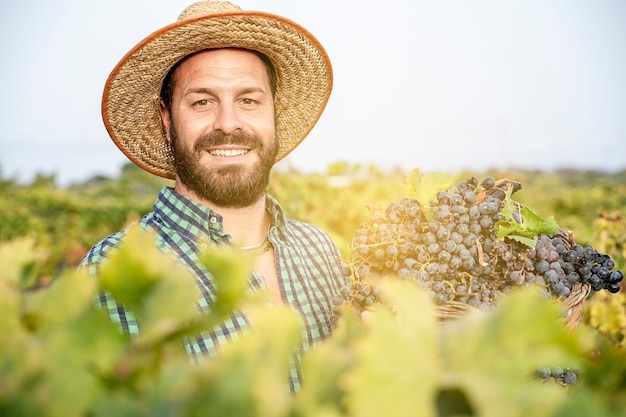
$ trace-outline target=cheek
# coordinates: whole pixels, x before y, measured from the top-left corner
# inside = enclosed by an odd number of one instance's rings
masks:
[[[271,118],[267,118],[265,123],[260,127],[259,134],[263,136],[264,138],[268,138],[268,140],[276,141],[276,124],[274,119],[273,117]]]
[[[190,119],[188,118],[177,117],[171,119],[170,130],[170,135],[173,136],[175,135],[180,146],[187,147],[191,146],[196,139],[205,133],[207,124],[203,123],[199,120]]]
[[[173,105],[169,114],[170,131],[174,127],[181,136],[189,136],[200,130],[204,129],[208,126],[210,121],[207,115],[202,113],[187,111],[182,105],[178,104],[179,105]]]

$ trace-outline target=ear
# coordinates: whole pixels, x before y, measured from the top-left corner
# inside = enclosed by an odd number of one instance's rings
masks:
[[[171,119],[170,112],[166,106],[163,100],[160,100],[159,104],[159,108],[161,119],[165,133],[169,142],[170,139],[170,127]]]

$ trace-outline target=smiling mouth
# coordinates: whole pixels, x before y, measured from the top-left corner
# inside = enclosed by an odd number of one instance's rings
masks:
[[[214,156],[225,157],[231,157],[243,155],[249,152],[249,150],[243,149],[213,149],[215,150],[210,150],[209,153]]]

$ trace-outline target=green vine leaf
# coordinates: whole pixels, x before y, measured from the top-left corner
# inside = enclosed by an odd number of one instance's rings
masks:
[[[508,189],[504,207],[500,213],[503,218],[494,225],[497,229],[497,237],[502,240],[506,237],[524,244],[529,247],[534,248],[536,244],[536,237],[540,234],[554,234],[558,232],[558,225],[553,216],[545,219],[536,213],[531,209],[516,202],[511,197],[512,189]],[[519,221],[514,217],[517,213]]]
[[[430,202],[436,200],[436,196],[439,191],[448,189],[454,185],[454,176],[448,173],[440,173],[426,174],[422,175],[420,169],[417,168],[412,170],[407,175],[403,187],[405,197],[417,200],[420,204],[427,217],[431,218]]]

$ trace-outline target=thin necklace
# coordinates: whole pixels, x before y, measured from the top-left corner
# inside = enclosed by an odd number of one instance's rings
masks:
[[[245,253],[252,254],[257,256],[261,255],[265,253],[272,247],[272,243],[269,240],[267,236],[266,236],[264,240],[258,244],[249,246],[241,247],[240,249]]]
[[[270,229],[272,225],[271,222],[262,241],[257,244],[246,246],[241,246],[240,248],[243,252],[248,253],[256,254],[257,255],[261,255],[265,253],[272,247],[272,243],[270,242],[268,237]]]
[[[245,252],[252,251],[254,251],[260,248],[268,241],[268,237],[266,233],[262,241],[257,244],[246,246],[241,246],[240,249]]]

